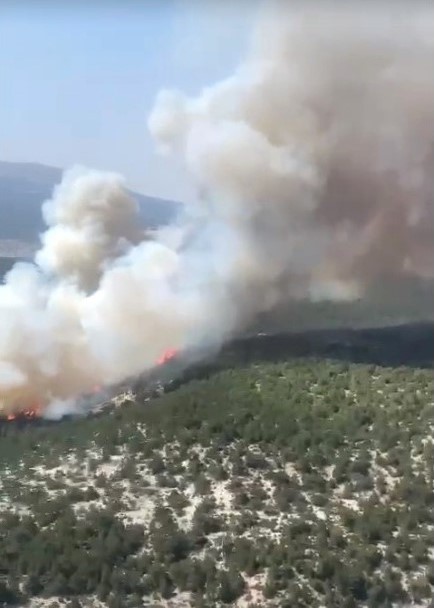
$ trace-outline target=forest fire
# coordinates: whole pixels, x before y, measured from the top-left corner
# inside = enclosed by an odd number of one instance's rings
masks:
[[[22,409],[18,409],[12,412],[5,413],[0,412],[0,419],[7,422],[20,421],[28,421],[35,420],[43,416],[44,407],[40,404],[35,404],[37,405],[25,407]],[[156,366],[162,366],[173,360],[178,355],[179,351],[170,347],[157,359]],[[96,383],[88,394],[90,396],[97,395],[103,391],[103,386]]]
[[[157,365],[163,365],[174,359],[177,355],[178,354],[178,350],[172,348],[168,348],[157,360]]]
[[[5,417],[6,420],[10,422],[18,419],[25,420],[32,420],[38,418],[42,415],[42,408],[39,406],[33,406],[35,407],[30,407],[16,412],[7,414]]]

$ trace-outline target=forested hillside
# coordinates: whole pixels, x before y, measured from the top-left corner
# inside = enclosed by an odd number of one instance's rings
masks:
[[[0,600],[7,605],[90,607],[189,606],[290,607],[429,606],[434,586],[434,503],[433,480],[434,381],[431,369],[392,368],[306,358],[266,363],[255,362],[210,373],[205,377],[188,381],[156,398],[125,396],[122,404],[96,417],[34,426],[26,423],[2,423],[0,444],[1,480],[0,567]]]
[[[384,277],[383,279],[366,286],[366,290],[359,299],[352,301],[333,301],[327,300],[315,302],[307,300],[301,301],[290,301],[268,313],[261,315],[256,324],[260,331],[281,331],[283,327],[289,330],[299,330],[313,327],[322,328],[377,326],[394,325],[400,323],[434,320],[434,279],[421,279],[414,277]]]

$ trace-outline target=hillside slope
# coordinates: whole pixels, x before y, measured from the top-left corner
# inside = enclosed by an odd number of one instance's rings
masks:
[[[428,607],[434,587],[434,503],[433,480],[434,381],[431,370],[380,367],[373,365],[302,359],[252,364],[208,374],[207,378],[191,380],[158,398],[124,396],[123,404],[94,418],[64,421],[40,427],[2,424],[0,447],[1,476],[0,569],[3,596],[29,606],[109,607],[170,606],[306,607],[311,608],[410,606]]]
[[[375,283],[369,284],[363,296],[354,301],[290,301],[262,315],[257,321],[256,326],[258,330],[271,332],[280,331],[284,328],[288,330],[301,330],[314,327],[318,328],[357,327],[395,325],[399,323],[416,322],[434,320],[434,280],[404,276],[400,277],[385,277]]]
[[[32,163],[16,163],[0,161],[0,239],[14,239],[34,242],[44,227],[41,212],[41,204],[51,196],[53,188],[61,180],[62,170],[58,168]],[[176,213],[179,207],[178,203],[136,193],[131,193],[140,206],[140,213],[144,227],[151,228],[167,223]]]

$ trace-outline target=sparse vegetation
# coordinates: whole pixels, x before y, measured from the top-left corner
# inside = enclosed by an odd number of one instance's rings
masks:
[[[264,363],[217,372],[202,380],[193,380],[149,402],[125,405],[98,417],[65,421],[51,427],[16,429],[14,425],[2,425],[0,447],[2,478],[0,537],[0,600],[5,606],[50,598],[63,606],[226,606],[327,607],[428,606],[433,592],[434,509],[433,472],[434,383],[431,371],[308,360],[282,363]]]

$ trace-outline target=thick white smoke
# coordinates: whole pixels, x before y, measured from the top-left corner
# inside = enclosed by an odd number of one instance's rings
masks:
[[[43,215],[49,229],[42,236],[42,247],[36,256],[36,263],[48,274],[56,275],[63,280],[70,278],[79,286],[86,288],[94,288],[111,259],[119,256],[140,239],[141,235],[137,226],[137,205],[126,192],[122,178],[115,174],[103,174],[87,171],[78,167],[65,173],[61,184],[55,188],[53,198],[43,205]]]
[[[356,293],[375,274],[406,271],[432,275],[434,132],[434,79],[431,73],[434,63],[434,11],[421,4],[363,6],[359,3],[317,5],[307,2],[301,6],[294,3],[291,11],[275,3],[275,12],[260,22],[251,56],[231,78],[203,92],[198,99],[186,99],[178,92],[163,92],[149,123],[163,150],[182,150],[189,169],[199,182],[206,184],[219,208],[218,213],[250,220],[248,235],[254,238],[261,270],[269,260],[272,271],[299,275],[304,287],[311,294]],[[275,248],[269,257],[259,245]],[[298,281],[288,281],[289,290],[297,290]]]
[[[95,385],[109,385],[152,367],[164,350],[219,344],[262,312],[289,298],[354,299],[375,278],[409,273],[433,277],[433,188],[432,177],[434,141],[434,10],[408,3],[405,18],[390,6],[338,9],[329,4],[307,9],[278,7],[260,22],[249,57],[231,78],[204,91],[192,100],[177,92],[161,92],[148,123],[160,149],[183,155],[187,167],[204,196],[187,207],[175,227],[162,229],[153,241],[140,241],[136,209],[117,176],[78,170],[68,173],[43,210],[48,225],[35,266],[17,265],[0,289],[0,393],[5,409],[24,408],[37,402],[60,412]]]

